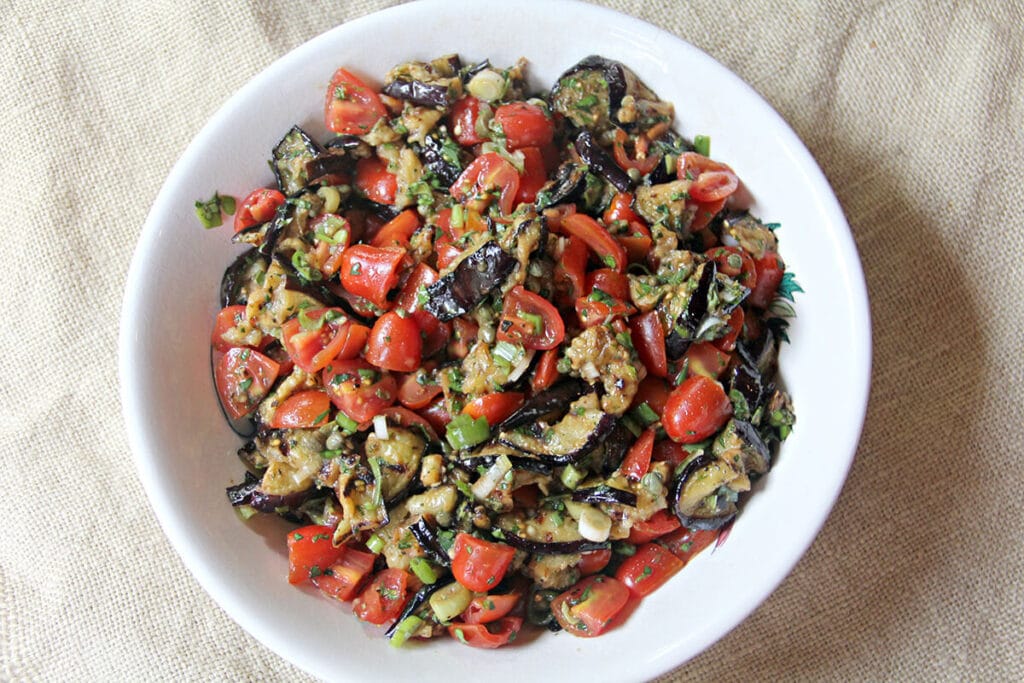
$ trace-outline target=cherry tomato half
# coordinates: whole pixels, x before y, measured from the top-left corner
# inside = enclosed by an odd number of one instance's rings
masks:
[[[487,595],[474,597],[470,604],[461,615],[461,621],[468,624],[484,624],[493,622],[504,617],[516,607],[520,600],[520,595],[515,593],[504,595]]]
[[[322,573],[312,577],[313,584],[324,594],[341,601],[350,601],[356,596],[360,587],[364,581],[372,572],[376,557],[372,554],[341,545],[338,550],[343,550],[341,556]],[[328,546],[332,542],[328,539]]]
[[[551,611],[555,618],[565,631],[579,637],[592,637],[600,635],[608,626],[614,617],[625,607],[630,595],[630,590],[617,579],[602,575],[586,577],[570,589],[562,593],[551,602]]]
[[[399,270],[406,257],[406,250],[395,247],[375,247],[363,244],[356,244],[344,251],[340,271],[341,284],[348,292],[364,298],[380,308],[387,308],[386,295],[399,281]]]
[[[624,584],[632,594],[638,597],[645,597],[661,586],[684,566],[683,562],[663,547],[655,543],[648,543],[638,548],[636,553],[625,560],[616,572],[616,578]]]
[[[524,394],[517,392],[495,392],[480,396],[467,403],[463,409],[464,413],[475,419],[485,417],[489,425],[493,426],[499,424],[517,410],[524,403]]]
[[[448,632],[450,636],[469,646],[487,649],[494,649],[505,645],[513,641],[522,627],[522,617],[505,617],[489,624],[473,624],[454,622],[448,626]]]
[[[393,404],[397,397],[397,381],[388,373],[383,373],[362,359],[332,361],[322,372],[322,381],[328,392],[332,403],[350,418],[359,424],[370,420],[383,409]]]
[[[289,563],[289,584],[299,584],[321,574],[342,557],[347,549],[343,546],[334,547],[332,543],[334,527],[319,525],[308,525],[288,533],[287,540]]]
[[[305,310],[297,317],[285,322],[281,329],[283,345],[296,366],[308,372],[316,372],[322,369],[335,358],[348,359],[358,356],[366,340],[368,331],[365,326],[349,321],[341,309],[333,308]]]
[[[387,114],[379,97],[360,79],[344,68],[339,68],[333,75],[326,94],[325,107],[325,123],[328,129],[336,133],[343,134],[363,135],[370,131],[376,122]]]
[[[514,201],[519,189],[520,177],[514,166],[496,153],[486,153],[476,158],[463,172],[450,188],[450,193],[453,198],[465,204],[469,209],[483,212],[493,199],[492,193],[497,190],[500,194],[498,207],[503,215],[509,215],[514,207]]]
[[[410,316],[404,317],[395,312],[389,312],[378,318],[370,334],[365,354],[366,360],[380,368],[402,372],[411,372],[421,365],[422,341],[419,328]]]
[[[479,114],[480,102],[477,98],[467,95],[456,101],[452,106],[450,117],[450,128],[455,139],[461,146],[470,147],[485,142],[485,138],[479,136],[476,129],[476,124]]]
[[[406,595],[409,575],[404,571],[396,568],[388,568],[379,572],[356,599],[353,604],[353,611],[359,619],[377,625],[382,625],[397,618],[401,613],[406,601]]]
[[[514,102],[497,107],[494,113],[494,119],[501,127],[506,139],[508,150],[516,150],[526,147],[541,147],[551,142],[554,134],[554,125],[552,121],[539,106],[525,102]]]
[[[669,396],[662,418],[662,423],[668,436],[676,442],[688,444],[699,442],[711,436],[723,426],[732,414],[732,405],[720,383],[703,375],[695,375],[684,380]]]
[[[286,198],[280,191],[264,188],[258,188],[250,193],[242,202],[237,211],[234,218],[234,231],[237,233],[245,229],[270,221],[273,217],[278,207],[284,203]]]
[[[620,243],[602,226],[594,219],[584,214],[576,213],[562,218],[562,229],[568,234],[582,239],[604,265],[618,272],[623,272],[628,262],[626,252]]]
[[[453,548],[452,569],[453,575],[460,584],[473,591],[486,592],[500,583],[509,567],[515,554],[514,548],[504,544],[485,541],[469,534],[460,532],[456,537]]]
[[[529,349],[546,350],[554,348],[563,341],[565,334],[564,324],[556,308],[541,296],[529,291],[521,285],[517,285],[506,295],[501,318],[498,324],[497,336],[498,340],[519,344]]]
[[[230,349],[220,358],[215,367],[215,383],[223,407],[231,418],[238,419],[250,413],[268,393],[279,373],[280,365],[254,349],[239,347]]]
[[[641,360],[650,374],[663,378],[668,377],[668,364],[664,329],[656,311],[651,311],[647,313],[632,317],[629,322],[631,336],[631,340]]]
[[[321,390],[312,389],[294,393],[282,402],[276,409],[270,422],[271,428],[310,428],[326,425],[330,414],[331,402],[327,395]]]
[[[355,187],[359,190],[369,199],[377,203],[389,205],[394,202],[397,189],[397,177],[388,171],[386,163],[375,157],[359,159],[356,168],[356,176],[354,182]]]

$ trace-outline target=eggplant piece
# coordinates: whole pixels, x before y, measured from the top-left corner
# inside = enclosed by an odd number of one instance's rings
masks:
[[[427,448],[426,442],[418,433],[406,428],[391,426],[388,430],[388,439],[381,439],[375,434],[368,434],[365,445],[365,453],[368,461],[372,459],[379,463],[382,480],[381,484],[383,500],[390,506],[397,502],[399,496],[406,492],[417,477],[421,460]]]
[[[628,192],[633,186],[633,182],[629,177],[600,146],[591,133],[587,130],[581,130],[574,142],[574,146],[581,159],[588,167],[606,180],[620,192]]]
[[[232,242],[248,244],[256,248],[262,254],[266,256],[271,254],[277,242],[293,217],[296,206],[293,202],[286,201],[277,208],[273,217],[270,221],[247,228],[235,234],[232,238]]]
[[[323,153],[308,161],[305,169],[306,177],[311,180],[315,180],[327,175],[345,173],[351,170],[354,161],[346,155],[342,154],[328,153]]]
[[[531,428],[524,427],[511,431],[502,431],[496,440],[501,444],[536,456],[550,465],[563,465],[575,462],[598,446],[611,433],[618,419],[600,409],[597,392],[583,396],[571,405],[568,413],[556,424],[546,428],[543,423],[536,424]]]
[[[634,204],[637,213],[651,224],[660,223],[681,236],[686,236],[695,214],[696,209],[687,206],[688,194],[691,182],[690,180],[670,178],[667,182],[649,185],[642,185],[637,188]]]
[[[730,522],[736,515],[735,492],[727,486],[741,475],[728,463],[708,454],[702,454],[690,461],[679,475],[672,493],[672,510],[686,528],[694,530],[716,530]]]
[[[292,195],[306,187],[310,179],[307,168],[308,164],[312,162],[318,157],[325,154],[325,150],[297,125],[291,128],[273,148],[271,165],[279,188],[285,195]]]
[[[434,584],[426,584],[418,591],[413,596],[408,602],[400,615],[385,632],[385,636],[390,639],[395,633],[400,625],[407,617],[411,616],[421,609],[427,602],[431,595],[441,588],[452,583],[450,572],[445,572]]]
[[[550,603],[562,592],[557,590],[539,588],[535,586],[531,591],[526,604],[526,618],[529,623],[544,627],[553,632],[560,631],[561,627],[551,611]]]
[[[600,486],[578,489],[572,493],[571,500],[584,503],[604,503],[617,504],[636,507],[637,503],[637,495],[632,492],[602,484]]]
[[[576,400],[589,390],[589,385],[581,379],[575,378],[569,378],[541,392],[530,397],[523,405],[497,426],[497,430],[510,430],[525,425],[534,423],[539,420],[549,418],[557,413],[565,411],[570,403]]]
[[[450,88],[447,84],[431,83],[415,80],[396,80],[385,85],[381,92],[389,96],[423,106],[444,108],[448,108],[454,101]]]
[[[712,455],[725,460],[746,473],[765,474],[771,467],[771,454],[769,449],[754,426],[749,422],[733,417],[715,439],[712,446]]]
[[[315,487],[283,495],[268,494],[260,488],[260,479],[249,472],[245,472],[245,479],[242,483],[227,488],[226,493],[232,506],[248,505],[261,512],[268,513],[273,513],[286,508],[290,510],[300,506],[314,493]]]
[[[728,246],[738,246],[751,255],[754,260],[763,258],[766,252],[777,250],[777,239],[773,231],[756,218],[745,211],[728,213],[722,220],[721,233],[721,241]]]
[[[356,149],[365,144],[358,136],[352,135],[338,135],[327,142],[324,146],[326,150],[336,150],[351,151]]]
[[[734,362],[728,370],[725,380],[728,395],[733,405],[733,411],[735,416],[741,419],[748,420],[752,418],[770,391],[765,386],[761,376],[758,370],[745,362]]]
[[[612,125],[614,115],[621,105],[623,97],[627,94],[628,82],[627,69],[620,63],[594,54],[583,59],[560,76],[549,97],[552,110],[562,114],[576,127],[602,131]]]
[[[488,241],[456,265],[455,269],[427,288],[428,301],[422,308],[443,322],[451,320],[472,310],[491,292],[499,287],[512,272],[516,264],[515,258],[508,254],[495,241]]]
[[[537,193],[535,201],[535,206],[538,211],[558,204],[574,202],[581,196],[586,186],[586,167],[571,161],[566,161],[559,166],[554,177],[543,186]]]
[[[449,567],[452,561],[442,546],[437,536],[436,528],[421,516],[416,522],[408,527],[413,536],[423,549],[430,560],[442,567]]]
[[[686,307],[679,316],[666,338],[666,350],[669,360],[676,360],[682,357],[693,340],[697,327],[707,312],[708,306],[708,294],[715,278],[716,268],[714,261],[710,261],[705,264],[696,287],[690,296]]]
[[[440,140],[434,135],[427,135],[423,141],[421,153],[426,170],[433,173],[443,188],[449,188],[457,180],[463,169],[460,150],[458,146],[449,139]]]
[[[528,539],[506,530],[501,530],[500,540],[517,549],[534,554],[547,555],[555,555],[579,553],[610,548],[610,541],[598,542],[582,539],[572,541],[540,542]]]
[[[238,256],[235,260],[225,271],[222,278],[220,289],[220,299],[222,307],[248,303],[249,292],[259,285],[259,281],[264,277],[269,264],[266,258],[255,249],[249,249]]]
[[[609,475],[619,468],[629,449],[636,440],[636,438],[620,419],[603,442],[600,448],[595,450],[591,461],[592,469],[605,475]]]
[[[502,454],[509,458],[513,470],[524,470],[550,476],[554,470],[551,465],[535,457],[529,457],[513,449],[498,445],[491,444],[470,455],[456,458],[452,463],[464,471],[476,473],[480,467],[489,468]]]
[[[757,370],[764,379],[770,379],[774,377],[777,371],[778,339],[769,325],[763,325],[761,334],[758,338],[748,341],[741,341],[737,346],[738,355],[749,365]]]

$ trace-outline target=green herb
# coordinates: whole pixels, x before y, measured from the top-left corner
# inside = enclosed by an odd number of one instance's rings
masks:
[[[240,391],[244,392],[249,389],[253,382],[253,378],[246,378],[239,383],[238,387]]]
[[[358,423],[353,420],[344,413],[339,411],[335,418],[335,422],[343,432],[347,435],[355,434],[358,430]]]
[[[195,201],[195,210],[196,214],[205,229],[210,229],[222,225],[222,212],[232,215],[235,211],[236,203],[234,198],[230,196],[220,194],[215,192],[212,198],[204,202],[200,201]]]
[[[628,557],[635,555],[637,551],[636,545],[626,542],[620,542],[613,545],[613,549],[615,553]]]
[[[504,341],[498,341],[492,352],[493,359],[508,369],[517,365],[525,356],[525,349],[521,346]]]
[[[651,408],[647,402],[643,402],[634,409],[631,414],[641,422],[645,426],[658,422],[660,418],[655,411]]]
[[[591,93],[579,99],[577,103],[574,105],[576,109],[583,111],[588,111],[599,102],[597,96]]]
[[[368,458],[368,463],[375,480],[373,496],[372,497],[372,504],[376,507],[380,507],[383,501],[383,483],[380,462],[380,458]]]
[[[518,317],[525,322],[529,323],[531,326],[535,335],[541,335],[544,329],[543,319],[541,315],[524,311],[518,312]]]
[[[350,269],[350,274],[354,276],[360,275],[361,271],[361,264],[357,262],[358,263],[353,263]]]
[[[357,372],[361,379],[365,380],[368,383],[372,383],[377,379],[377,374],[374,370],[366,368],[361,368],[357,370]]]
[[[319,425],[320,422],[327,419],[330,413],[330,408],[329,408],[323,412],[316,417],[314,421],[314,425]]]
[[[699,154],[706,157],[710,157],[710,147],[711,141],[710,136],[702,135],[695,135],[693,142],[694,150]]]
[[[588,298],[591,301],[602,303],[610,307],[616,303],[615,299],[598,287],[594,287]]]
[[[297,541],[303,540],[304,536],[300,533],[297,532],[293,534],[293,539]]]
[[[643,580],[652,575],[653,571],[652,567],[648,565],[645,565],[638,580]]]
[[[291,264],[302,279],[308,282],[318,281],[322,279],[322,275],[320,271],[309,264],[307,255],[304,251],[296,250],[291,257]]]
[[[609,254],[601,256],[602,262],[609,268],[613,269],[617,268],[617,263],[614,257]]]

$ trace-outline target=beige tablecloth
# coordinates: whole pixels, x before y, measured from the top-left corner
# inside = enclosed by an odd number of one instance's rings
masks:
[[[611,5],[666,28],[716,57],[763,93],[805,140],[839,195],[859,246],[872,298],[875,345],[873,392],[862,443],[845,489],[823,532],[786,582],[741,627],[664,680],[1024,680],[1024,465],[1024,377],[1022,351],[1024,276],[1024,11],[1020,2],[917,2],[913,0],[777,3],[610,1]],[[0,3],[0,227],[0,281],[6,302],[0,340],[0,440],[7,444],[0,469],[0,680],[308,680],[305,675],[245,634],[202,591],[163,538],[136,476],[120,417],[116,371],[116,336],[124,276],[146,212],[170,168],[197,131],[232,92],[283,53],[332,26],[389,3],[192,2],[133,3],[10,1]]]

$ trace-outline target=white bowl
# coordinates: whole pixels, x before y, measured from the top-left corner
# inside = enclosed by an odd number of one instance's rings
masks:
[[[870,332],[866,291],[854,243],[838,203],[810,154],[786,123],[750,87],[710,57],[672,35],[633,18],[586,4],[543,0],[484,6],[471,0],[417,3],[389,9],[339,26],[279,59],[235,94],[205,126],[170,173],[147,218],[128,276],[120,337],[120,370],[125,418],[140,477],[167,536],[199,582],[238,623],[272,649],[310,673],[331,680],[412,679],[423,681],[463,679],[583,681],[649,679],[691,658],[730,630],[764,600],[798,561],[821,527],[842,485],[855,450],[866,407],[870,364]],[[272,180],[265,162],[274,143],[295,122],[322,138],[322,100],[331,73],[341,64],[378,81],[392,64],[412,58],[429,58],[451,51],[502,65],[527,56],[534,84],[549,86],[562,71],[590,53],[623,61],[677,111],[677,128],[683,135],[711,134],[713,155],[733,165],[755,197],[754,212],[767,221],[782,223],[780,252],[807,292],[798,296],[790,343],[781,350],[781,372],[795,402],[798,422],[772,470],[748,500],[725,545],[704,553],[638,608],[624,626],[593,640],[552,634],[497,651],[476,651],[450,639],[396,650],[337,604],[286,583],[285,523],[267,518],[244,525],[226,502],[224,487],[240,480],[243,468],[233,453],[240,444],[221,416],[211,378],[208,347],[221,273],[239,249],[229,243],[230,227],[204,232],[193,213],[193,202],[219,191],[238,197]]]

